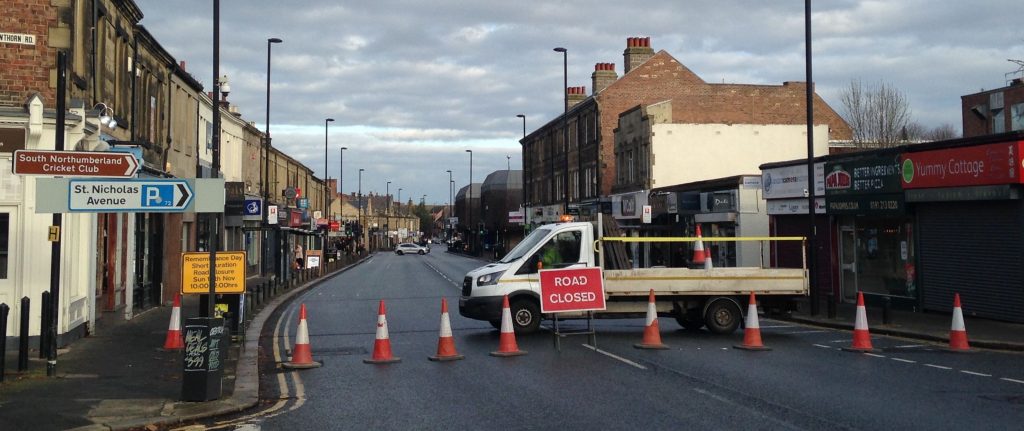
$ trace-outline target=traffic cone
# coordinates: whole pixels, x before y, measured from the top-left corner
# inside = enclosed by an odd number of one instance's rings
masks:
[[[442,297],[441,308],[441,315],[439,337],[436,355],[427,358],[432,361],[451,361],[464,359],[464,356],[457,353],[450,325],[448,308],[446,299]]]
[[[642,342],[634,345],[635,348],[644,349],[669,349],[667,345],[663,344],[661,340],[655,301],[655,296],[651,288],[649,295],[649,301],[645,325]]]
[[[166,335],[165,343],[162,349],[169,350],[179,350],[184,348],[183,338],[181,330],[181,326],[180,319],[181,315],[180,306],[180,294],[177,294],[174,299],[168,331]]]
[[[508,357],[528,354],[526,351],[519,350],[515,338],[514,330],[512,325],[510,308],[507,294],[503,299],[502,319],[501,324],[500,333],[499,350],[490,353],[490,355],[500,357]]]
[[[863,293],[858,292],[858,297],[856,310],[855,325],[853,333],[853,341],[851,347],[844,347],[843,350],[857,352],[876,352],[877,350],[872,347],[871,340],[866,315],[866,308],[864,304]]]
[[[772,350],[763,345],[759,326],[758,315],[755,296],[754,292],[751,292],[749,299],[747,315],[745,325],[744,340],[742,345],[734,345],[734,348],[749,350]]]
[[[713,260],[711,256],[710,250],[706,250],[705,253],[706,256],[704,262],[704,268],[705,270],[709,270],[713,269]]]
[[[949,339],[949,350],[957,352],[967,352],[971,350],[968,342],[968,338],[965,327],[959,294],[955,292],[954,301],[954,306],[952,324]]]
[[[320,367],[323,364],[313,361],[311,354],[311,348],[308,333],[306,308],[303,303],[300,307],[299,320],[296,336],[296,342],[292,351],[291,360],[283,363],[282,366],[289,369],[304,369]]]
[[[694,250],[692,262],[695,264],[704,264],[706,258],[706,254],[703,243],[702,239],[702,234],[700,225],[698,224],[696,227],[696,235],[697,239],[694,245]]]
[[[374,350],[371,359],[363,359],[364,363],[373,364],[387,364],[400,362],[401,359],[393,356],[390,343],[387,325],[385,303],[381,299],[379,307],[376,334],[375,339]]]

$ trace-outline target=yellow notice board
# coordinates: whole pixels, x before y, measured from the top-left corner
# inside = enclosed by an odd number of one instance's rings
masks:
[[[215,292],[219,294],[234,293],[245,293],[245,271],[246,255],[244,251],[217,251],[216,256],[216,287]],[[209,294],[209,252],[184,252],[182,256],[181,266],[182,270],[182,294]]]

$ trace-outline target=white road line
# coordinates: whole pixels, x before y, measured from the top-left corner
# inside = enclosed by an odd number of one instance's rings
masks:
[[[806,331],[802,331],[786,332],[782,334],[789,335],[798,334],[802,334],[821,333],[828,332],[830,331],[822,330],[810,330]]]
[[[1024,381],[1015,379],[1007,378],[999,378],[1002,380],[1016,383],[1023,384],[1024,384]]]
[[[931,364],[924,364],[925,366],[939,369],[948,370],[952,370],[952,368],[950,367],[943,366]]]
[[[887,357],[883,355],[873,354],[875,353],[864,352],[864,354],[870,356],[880,358],[885,358]]]
[[[907,363],[916,363],[916,361],[898,358],[889,358],[895,361],[897,361]]]
[[[645,366],[621,357],[611,353],[599,349],[593,346],[586,344],[582,344],[582,346],[607,356],[625,363],[632,366],[644,370],[648,369]]]
[[[850,339],[841,339],[843,340],[838,340],[828,341],[831,343],[839,343],[850,342]]]
[[[914,344],[912,345],[905,345],[895,346],[895,348],[911,348],[924,347],[928,347],[925,345]]]
[[[768,329],[787,328],[791,328],[794,326],[786,325],[782,325],[766,326],[762,326],[764,325],[760,326],[760,329]]]
[[[812,344],[813,346],[827,349],[831,349],[834,347],[818,344]]]
[[[965,373],[966,374],[979,376],[986,377],[991,377],[991,375],[990,374],[986,374],[965,370],[960,370],[961,373]]]

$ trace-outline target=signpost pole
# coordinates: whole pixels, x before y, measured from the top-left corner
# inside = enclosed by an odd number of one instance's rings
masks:
[[[219,177],[220,161],[220,103],[219,48],[219,28],[220,0],[214,0],[213,5],[213,105],[213,114],[212,165],[210,177],[215,178]],[[206,316],[211,318],[215,317],[216,283],[216,252],[219,241],[219,230],[217,213],[208,213],[208,249],[210,255],[209,260],[209,287]]]
[[[61,244],[60,240],[61,236],[60,231],[62,224],[62,213],[53,213],[52,222],[57,231],[57,235],[51,246],[50,285],[51,303],[51,321],[48,329],[49,333],[47,351],[47,376],[52,377],[56,376],[57,353],[57,340],[60,306]],[[66,107],[66,53],[60,50],[57,54],[57,82],[55,140],[55,151],[64,151],[65,141]]]

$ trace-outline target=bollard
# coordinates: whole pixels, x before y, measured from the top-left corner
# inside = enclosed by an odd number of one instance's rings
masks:
[[[278,285],[272,281],[268,280],[267,285],[268,283],[268,288],[272,289],[273,294],[275,297],[280,293],[278,287]]]
[[[29,331],[30,297],[24,297],[21,299],[20,320],[19,344],[18,367],[18,371],[28,371],[29,342]],[[40,351],[42,352],[45,350],[41,344]],[[6,330],[2,334],[6,335]]]
[[[261,283],[260,286],[260,290],[261,302],[265,304],[268,298],[270,296],[268,295],[269,291],[265,283]]]
[[[46,354],[47,346],[49,346],[49,328],[51,320],[50,316],[52,309],[50,302],[50,292],[46,291],[42,293],[40,324],[39,351],[39,359],[46,359]]]
[[[5,366],[6,350],[6,345],[7,323],[9,312],[9,307],[4,303],[0,303],[0,332],[4,337],[4,341],[0,341],[0,382],[3,382],[6,368]]]
[[[828,295],[827,311],[829,319],[837,319],[837,308],[834,293],[830,292]]]
[[[891,299],[889,296],[885,296],[883,302],[883,309],[882,318],[883,324],[889,325],[891,321],[890,317],[891,305]]]

